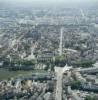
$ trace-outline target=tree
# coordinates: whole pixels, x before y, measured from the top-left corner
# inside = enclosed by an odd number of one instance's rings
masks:
[[[64,67],[66,64],[66,60],[64,55],[60,56],[56,56],[55,59],[55,65],[58,66]]]
[[[91,67],[92,65],[93,63],[94,65],[94,61],[77,61],[79,62],[75,62],[74,65],[78,67]]]
[[[79,89],[80,88],[81,82],[79,81],[75,81],[71,84],[71,88],[74,89]]]
[[[86,96],[85,100],[93,100],[95,99],[90,96]]]

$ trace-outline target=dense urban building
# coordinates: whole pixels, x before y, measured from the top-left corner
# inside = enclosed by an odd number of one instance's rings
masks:
[[[22,1],[17,0],[17,2],[13,2],[12,0],[2,0],[0,3],[0,100],[98,100],[98,12],[98,3],[96,0],[94,1],[86,0],[88,1],[80,0],[74,3],[73,0],[69,3],[63,0],[54,2],[50,0],[47,3],[43,2],[37,2],[32,4],[31,0],[26,1]]]

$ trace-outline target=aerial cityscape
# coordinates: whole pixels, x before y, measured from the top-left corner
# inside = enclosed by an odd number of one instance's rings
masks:
[[[98,0],[69,0],[67,3],[67,0],[57,0],[59,1],[53,0],[14,0],[0,0],[0,100],[98,100]]]

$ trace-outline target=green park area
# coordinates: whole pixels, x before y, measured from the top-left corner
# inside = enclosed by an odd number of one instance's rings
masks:
[[[0,80],[8,79],[13,77],[14,78],[21,76],[28,76],[33,74],[31,73],[44,73],[46,71],[42,70],[36,70],[24,71],[20,70],[22,71],[11,71],[3,69],[0,69]]]

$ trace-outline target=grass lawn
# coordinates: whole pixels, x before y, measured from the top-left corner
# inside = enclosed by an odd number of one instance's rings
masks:
[[[13,77],[14,78],[20,76],[25,76],[32,75],[32,73],[43,73],[47,71],[42,70],[38,70],[24,71],[9,71],[4,69],[0,69],[0,80],[8,79],[9,78]]]

